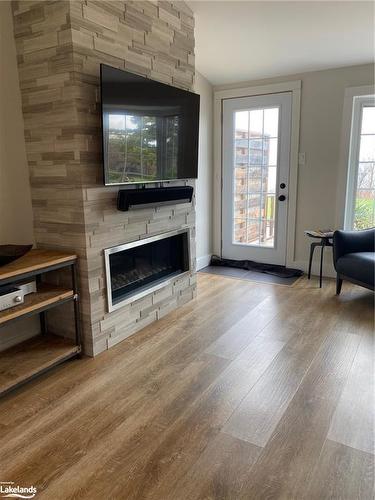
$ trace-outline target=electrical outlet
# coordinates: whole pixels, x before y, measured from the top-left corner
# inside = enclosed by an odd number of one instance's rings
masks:
[[[306,156],[305,152],[300,152],[298,155],[298,164],[301,165],[305,165],[306,161]]]

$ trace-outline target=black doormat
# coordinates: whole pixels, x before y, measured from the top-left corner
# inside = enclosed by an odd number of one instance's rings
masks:
[[[210,266],[221,266],[230,267],[263,273],[268,274],[282,278],[289,278],[298,277],[303,275],[303,271],[298,269],[288,268],[284,266],[278,265],[259,263],[249,260],[241,260],[223,259],[218,256],[214,255],[211,258]]]

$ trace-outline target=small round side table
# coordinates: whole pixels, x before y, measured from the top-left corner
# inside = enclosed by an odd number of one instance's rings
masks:
[[[311,277],[311,272],[312,262],[314,251],[316,247],[321,247],[320,262],[319,285],[322,289],[322,274],[323,262],[324,248],[333,246],[332,239],[333,241],[333,235],[331,232],[327,233],[323,233],[319,234],[313,231],[305,231],[305,233],[308,237],[321,240],[317,241],[311,243],[310,248],[309,266],[308,273],[308,279],[312,278]]]

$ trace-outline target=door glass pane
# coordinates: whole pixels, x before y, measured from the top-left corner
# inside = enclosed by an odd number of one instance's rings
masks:
[[[261,138],[258,138],[254,139],[250,139],[249,144],[251,150],[262,151],[263,147],[263,139]]]
[[[235,113],[234,154],[234,178],[233,243],[269,247],[273,248],[275,244],[276,185],[277,181],[279,130],[279,107],[236,111]]]
[[[272,246],[272,240],[274,232],[274,220],[267,220],[263,219],[261,222],[260,231],[260,240],[263,246]]]
[[[236,239],[236,243],[247,243],[247,219],[245,218],[235,218],[234,221],[234,234]]]
[[[266,136],[273,137],[277,137],[278,135],[278,108],[270,108],[264,110],[264,133]]]
[[[277,168],[276,166],[274,167],[268,167],[267,186],[267,193],[275,193],[276,191],[277,172]]]
[[[239,111],[235,113],[235,127],[238,132],[238,138],[247,139],[248,139],[249,122],[249,115],[248,111]]]
[[[247,183],[248,169],[246,168],[241,167],[239,168],[235,168],[235,178],[234,176],[235,183],[234,187],[236,196],[238,194],[246,193],[247,191]]]
[[[258,150],[250,149],[249,160],[251,165],[262,165],[263,161],[262,156],[262,150]]]
[[[260,221],[256,219],[248,219],[247,222],[247,243],[250,244],[255,245],[259,245],[260,237]]]
[[[255,218],[260,219],[261,217],[261,203],[262,197],[261,199],[262,194],[249,194],[248,196],[247,207],[248,205],[247,216],[248,218],[255,219]]]
[[[265,142],[266,146],[265,151],[265,163],[266,165],[275,166],[277,165],[277,158],[278,140],[277,138],[273,138],[266,141]]]
[[[248,217],[247,216],[247,202],[246,195],[242,195],[237,198],[235,202],[235,219],[244,218]]]
[[[263,109],[255,109],[257,110],[248,111],[250,121],[249,136],[250,137],[262,137],[263,135]]]
[[[258,167],[249,167],[248,172],[248,185],[249,195],[254,192],[258,192],[261,193],[262,191],[262,167],[260,166]]]
[[[268,220],[274,220],[275,218],[275,195],[267,195],[265,199],[266,203],[265,204],[264,218]]]

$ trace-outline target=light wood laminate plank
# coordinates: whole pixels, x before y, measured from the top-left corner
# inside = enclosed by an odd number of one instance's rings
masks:
[[[374,416],[375,408],[374,385],[374,340],[372,336],[368,335],[362,338],[347,381],[334,414],[328,434],[329,439],[362,451],[374,454]]]
[[[343,445],[329,440],[328,439],[325,443],[316,468],[313,475],[310,486],[304,496],[305,500],[326,500],[330,499],[351,500],[372,500],[374,491],[374,456],[370,454]]]
[[[306,485],[319,458],[329,427],[331,418],[345,382],[358,347],[359,337],[351,334],[335,334],[327,338],[323,343],[320,350],[297,391],[252,470],[248,482],[243,489],[240,499],[257,498],[299,498]]]
[[[305,307],[304,318],[307,325],[310,321],[309,328],[305,327],[300,329],[289,341],[274,360],[258,382],[246,396],[224,427],[224,431],[239,439],[243,439],[261,447],[265,446],[293,397],[320,347],[322,342],[336,322],[336,318],[332,317],[330,322],[324,313],[329,306],[320,303],[320,315],[314,315],[314,321],[311,325],[311,307]],[[269,338],[261,335],[260,338]],[[311,302],[316,307],[317,303]]]
[[[262,330],[278,312],[270,305],[271,299],[267,297],[240,320],[236,323],[226,332],[208,347],[207,353],[212,354],[230,359],[235,359],[238,355]]]
[[[235,500],[239,495],[244,481],[248,475],[250,469],[257,459],[261,451],[258,447],[244,441],[234,438],[227,434],[220,432],[216,437],[205,449],[199,458],[182,479],[172,488],[165,500],[186,499],[193,500],[206,499]]]

